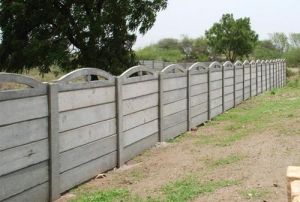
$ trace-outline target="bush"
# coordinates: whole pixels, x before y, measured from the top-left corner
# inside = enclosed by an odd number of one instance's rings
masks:
[[[185,57],[180,50],[176,49],[162,49],[155,45],[151,45],[153,46],[148,46],[142,49],[137,50],[136,53],[138,59],[141,60],[160,60],[172,62],[177,62],[183,60]]]
[[[290,49],[289,51],[284,54],[285,59],[286,58],[288,66],[293,67],[299,67],[300,65],[300,48],[293,48],[295,49]]]
[[[296,75],[297,73],[289,68],[287,68],[287,73],[286,71],[287,77],[291,77]]]

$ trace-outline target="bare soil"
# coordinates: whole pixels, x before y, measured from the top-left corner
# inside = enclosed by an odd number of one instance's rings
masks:
[[[166,184],[184,177],[190,174],[196,175],[202,181],[209,181],[226,179],[239,181],[238,185],[234,185],[219,189],[212,193],[199,195],[194,201],[204,202],[213,201],[276,201],[282,202],[287,201],[286,186],[286,180],[285,176],[287,166],[292,165],[300,165],[300,106],[287,118],[277,118],[267,123],[267,127],[259,130],[254,130],[242,138],[227,145],[220,145],[212,143],[202,143],[198,140],[211,136],[218,137],[230,135],[233,132],[229,129],[234,123],[227,121],[214,121],[198,128],[196,131],[188,132],[182,137],[173,142],[162,144],[147,151],[141,155],[130,161],[124,167],[106,173],[106,177],[92,180],[78,188],[82,191],[87,190],[91,191],[115,188],[124,188],[129,190],[133,193],[143,197],[160,195],[160,188]],[[241,157],[238,161],[219,166],[211,164],[232,155],[235,155]],[[61,198],[59,202],[66,201],[76,195],[76,191],[72,191]],[[251,103],[241,104],[241,107],[253,107]],[[254,189],[254,195],[249,191]],[[254,126],[244,125],[245,128]],[[259,195],[255,196],[256,191]]]

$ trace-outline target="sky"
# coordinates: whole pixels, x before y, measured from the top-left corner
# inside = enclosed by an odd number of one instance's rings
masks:
[[[158,13],[154,26],[144,35],[138,34],[137,40],[134,46],[134,49],[138,49],[151,44],[155,43],[159,40],[165,38],[180,38],[184,35],[193,38],[199,37],[204,35],[205,31],[209,29],[215,22],[218,22],[224,13],[233,13],[235,18],[250,17],[252,29],[258,33],[260,39],[268,39],[270,33],[279,32],[283,32],[287,34],[295,32],[300,32],[300,0],[168,0],[168,7],[164,10]]]

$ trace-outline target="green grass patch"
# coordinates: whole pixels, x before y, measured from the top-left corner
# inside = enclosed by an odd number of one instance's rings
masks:
[[[145,177],[145,175],[143,171],[138,169],[131,171],[129,175],[131,179],[132,178],[133,181],[139,181]]]
[[[130,195],[128,190],[122,189],[112,189],[110,190],[100,191],[91,193],[87,193],[83,194],[79,197],[70,201],[74,202],[109,202],[124,201],[129,200]]]
[[[211,193],[218,189],[230,186],[239,184],[239,181],[233,180],[222,180],[202,182],[198,181],[196,177],[187,177],[187,178],[173,182],[171,182],[161,188],[160,195],[155,197],[149,196],[145,198],[133,194],[126,189],[114,189],[92,192],[82,193],[76,198],[70,201],[75,202],[117,202],[121,201],[132,202],[183,202],[191,200],[201,195],[202,194]]]
[[[248,134],[241,132],[239,133],[234,133],[229,135],[223,136],[214,136],[216,135],[208,136],[201,136],[199,137],[199,141],[197,141],[197,144],[211,145],[220,146],[222,147],[229,146],[236,142],[240,140]]]
[[[242,139],[250,134],[262,132],[267,128],[279,128],[285,118],[287,120],[291,117],[297,116],[300,108],[300,79],[295,79],[297,80],[290,81],[287,86],[281,89],[275,89],[262,95],[255,97],[228,111],[214,118],[206,127],[217,127],[221,122],[225,123],[225,126],[220,125],[226,132],[225,134],[218,129],[214,134],[203,136],[204,135],[199,136],[199,141],[196,143],[205,144],[212,144],[218,146],[227,146]],[[230,134],[227,134],[229,130]]]
[[[241,195],[246,199],[250,199],[248,200],[255,199],[261,199],[267,195],[268,193],[268,191],[264,189],[260,188],[250,188],[252,189],[248,189],[241,192]]]
[[[234,185],[237,185],[239,182],[235,180],[222,180],[214,181],[200,182],[194,177],[189,177],[182,180],[175,181],[168,184],[164,187],[162,189],[165,199],[165,201],[172,202],[181,202],[188,201],[194,199],[202,194],[209,193],[211,193],[218,189]]]
[[[244,157],[240,155],[234,154],[235,155],[230,155],[224,158],[219,159],[212,162],[209,162],[209,165],[212,167],[217,167],[224,166],[235,163],[243,159]]]

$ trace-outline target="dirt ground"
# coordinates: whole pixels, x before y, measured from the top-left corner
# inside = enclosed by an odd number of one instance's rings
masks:
[[[207,202],[212,201],[277,201],[282,202],[287,201],[285,173],[288,165],[300,165],[300,121],[299,88],[290,90],[282,90],[274,95],[269,93],[247,101],[219,119],[210,122],[194,131],[187,133],[171,142],[161,144],[147,151],[129,162],[121,168],[108,172],[103,178],[95,179],[64,195],[58,202],[67,201],[85,192],[117,188],[129,189],[130,193],[138,195],[142,198],[146,198],[150,196],[162,197],[161,188],[167,184],[190,175],[195,177],[202,182],[224,180],[235,180],[237,184],[216,189],[215,191],[198,195],[189,201]],[[277,105],[272,107],[266,106],[267,102]],[[290,106],[278,111],[279,106]],[[236,117],[230,120],[230,116]],[[248,120],[249,116],[253,118]]]

